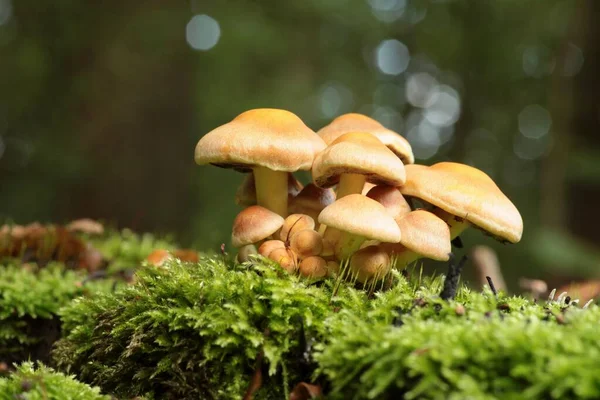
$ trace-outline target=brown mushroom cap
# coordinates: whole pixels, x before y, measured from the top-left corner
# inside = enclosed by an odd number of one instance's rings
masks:
[[[305,229],[312,230],[315,228],[315,222],[313,218],[307,215],[303,214],[290,214],[285,220],[280,232],[280,239],[285,242],[287,242],[297,233]]]
[[[265,257],[268,257],[271,252],[276,249],[280,248],[284,248],[286,247],[284,242],[280,240],[265,240],[260,246],[258,250],[259,254]]]
[[[397,187],[382,185],[377,185],[370,190],[367,194],[368,197],[382,204],[394,219],[396,219],[411,212],[410,206]]]
[[[313,230],[305,229],[293,235],[290,244],[290,248],[302,259],[307,257],[319,255],[323,248],[323,240],[320,234]]]
[[[429,167],[422,165],[406,165],[407,181],[400,189],[402,194],[419,198],[446,211],[451,214],[464,219],[495,236],[513,243],[520,241],[523,229],[523,220],[518,210],[487,174],[473,167],[464,164],[449,162],[442,162]]]
[[[312,183],[308,183],[294,198],[290,204],[290,212],[310,215],[314,220],[323,209],[335,201],[335,194],[333,190],[328,188],[321,188]]]
[[[231,239],[234,247],[240,247],[249,244],[254,244],[270,236],[280,229],[283,224],[284,220],[281,216],[261,206],[252,206],[245,209],[238,214],[234,220]]]
[[[349,267],[352,276],[356,276],[358,281],[364,283],[371,280],[383,278],[391,269],[391,265],[389,255],[379,246],[368,246],[354,253],[351,259]]]
[[[317,155],[312,166],[312,175],[315,184],[320,187],[331,187],[339,183],[342,174],[351,174],[364,175],[367,182],[397,186],[402,185],[406,180],[404,165],[400,159],[373,135],[363,132],[354,132],[341,135],[324,150]]]
[[[309,170],[312,165],[315,155],[326,147],[322,139],[309,128],[294,114],[288,111],[276,109],[255,109],[244,112],[231,121],[215,129],[203,136],[197,144],[195,151],[195,162],[200,165],[211,164],[222,167],[230,167],[243,172],[249,172],[253,166],[262,166],[274,171],[283,171],[292,172],[300,170]]]
[[[280,266],[290,274],[296,274],[298,267],[298,261],[297,256],[292,250],[284,248],[279,248],[274,250],[269,254],[268,258],[280,264]]]
[[[385,145],[401,159],[404,164],[410,164],[414,163],[414,157],[411,145],[406,139],[397,133],[386,128],[379,122],[365,115],[354,113],[350,113],[339,116],[328,125],[324,127],[317,132],[329,146],[330,144],[340,136],[346,133],[359,131],[373,134]]]
[[[441,219],[432,213],[424,210],[415,210],[401,217],[396,220],[402,233],[402,237],[399,244],[382,243],[381,246],[388,254],[399,253],[408,250],[428,258],[441,261],[448,261],[451,250],[450,231],[448,225]]]
[[[359,194],[353,194],[344,197],[338,200],[324,209],[320,214],[318,219],[321,224],[355,235],[384,242],[396,243],[400,241],[401,236],[400,229],[394,220],[386,210],[384,206],[374,200]]]
[[[321,257],[315,256],[310,256],[301,261],[299,267],[299,271],[301,275],[310,278],[322,278],[328,275],[327,261]]]
[[[257,201],[255,181],[253,173],[248,173],[245,177],[243,181],[236,191],[235,199],[235,203],[243,207],[248,207],[252,205],[256,205]],[[296,179],[292,173],[288,173],[288,202],[291,202],[294,197],[303,189],[303,185]]]

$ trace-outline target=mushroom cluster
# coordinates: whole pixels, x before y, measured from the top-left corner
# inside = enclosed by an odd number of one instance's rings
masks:
[[[338,117],[317,132],[310,129],[292,112],[276,109],[254,109],[246,112],[203,136],[195,148],[195,162],[200,165],[209,164],[248,173],[236,194],[235,202],[244,208],[235,219],[232,232],[232,245],[238,249],[238,261],[245,261],[250,254],[258,253],[276,261],[289,273],[316,278],[340,274],[340,264],[347,265],[348,277],[363,283],[378,281],[394,267],[402,268],[420,258],[448,261],[452,241],[468,227],[475,227],[503,242],[517,243],[522,236],[523,222],[520,213],[489,176],[474,167],[454,162],[443,162],[428,166],[415,164],[411,146],[406,139],[365,115],[350,113]],[[300,170],[311,171],[312,182],[304,186],[292,174]]]

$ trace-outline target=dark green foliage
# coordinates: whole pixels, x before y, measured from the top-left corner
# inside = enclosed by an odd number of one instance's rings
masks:
[[[105,391],[121,396],[149,395],[158,398],[182,399],[193,398],[213,399],[240,398],[248,386],[260,353],[264,352],[265,367],[263,391],[259,398],[282,399],[290,385],[299,379],[310,378],[301,368],[301,324],[308,338],[315,336],[332,308],[328,291],[306,285],[296,278],[280,277],[281,270],[272,264],[249,263],[235,266],[219,257],[212,258],[204,257],[197,265],[175,261],[168,263],[164,269],[148,268],[139,271],[136,284],[114,294],[103,294],[91,299],[78,299],[61,312],[66,337],[59,342],[56,352],[57,363],[84,381],[101,386]]]
[[[93,388],[77,381],[72,376],[67,376],[41,364],[36,367],[33,363],[27,362],[18,366],[16,370],[9,376],[5,378],[0,378],[0,399],[5,400],[21,399],[34,400],[109,400],[110,396],[101,395],[98,388]]]
[[[16,264],[0,265],[0,360],[7,362],[19,361],[29,358],[42,360],[46,361],[52,344],[59,336],[59,322],[56,314],[58,309],[74,298],[90,291],[110,289],[110,282],[91,282],[83,287],[82,282],[86,275],[83,271],[64,270],[64,265],[53,263],[38,271],[28,269]],[[36,268],[32,264],[29,268]]]

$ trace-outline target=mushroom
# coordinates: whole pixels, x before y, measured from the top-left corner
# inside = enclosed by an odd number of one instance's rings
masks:
[[[302,276],[310,278],[322,278],[327,276],[329,271],[327,266],[328,264],[326,260],[321,257],[317,256],[310,256],[301,261],[299,267],[299,271]]]
[[[290,248],[302,259],[312,256],[318,255],[322,252],[323,246],[323,240],[320,234],[313,230],[305,229],[293,235],[290,242]]]
[[[383,205],[391,216],[396,219],[412,211],[410,206],[397,187],[395,187],[384,185],[377,185],[370,190],[367,194],[367,196]]]
[[[269,254],[268,258],[278,263],[285,270],[290,274],[295,274],[298,268],[297,256],[291,249],[285,248],[277,248]]]
[[[237,260],[240,263],[246,262],[250,260],[250,255],[258,254],[257,247],[253,244],[248,244],[243,246],[238,249]]]
[[[340,199],[324,209],[319,216],[319,222],[330,228],[338,230],[341,234],[335,246],[335,255],[340,260],[346,259],[359,249],[362,243],[368,239],[377,240],[383,242],[398,243],[401,238],[400,228],[386,210],[384,206],[374,200],[358,194],[351,194]]]
[[[350,113],[339,116],[328,125],[324,127],[317,132],[329,146],[330,144],[340,136],[346,133],[353,132],[367,132],[375,136],[401,159],[404,164],[410,164],[414,163],[414,155],[410,143],[403,137],[397,133],[386,128],[379,122],[365,115],[354,113]]]
[[[195,147],[195,162],[200,165],[210,164],[225,168],[233,168],[241,172],[253,172],[256,189],[257,204],[285,217],[288,212],[288,172],[311,169],[316,154],[323,150],[326,146],[322,139],[302,122],[296,115],[288,111],[276,109],[257,109],[244,112],[231,121],[211,131],[201,138]]]
[[[235,199],[236,204],[243,207],[247,207],[257,204],[255,180],[253,172],[246,175],[246,176],[236,192]],[[294,197],[302,190],[303,186],[294,176],[292,173],[288,173],[288,205]]]
[[[298,193],[290,203],[289,212],[292,213],[304,214],[311,217],[316,221],[320,212],[327,206],[335,201],[335,194],[333,190],[328,188],[321,188],[312,183],[309,183]]]
[[[272,235],[282,227],[284,220],[281,216],[261,206],[252,206],[245,209],[238,214],[234,220],[231,239],[234,247],[238,248],[250,244],[256,244]]]
[[[313,218],[307,215],[303,214],[291,214],[285,219],[282,227],[280,233],[280,239],[284,242],[289,243],[290,240],[294,235],[296,233],[306,229],[311,230],[315,229],[315,222]]]
[[[520,241],[523,229],[523,221],[519,212],[512,202],[506,197],[490,177],[483,172],[475,168],[464,164],[449,162],[441,162],[428,167],[423,165],[406,165],[407,181],[400,189],[402,195],[417,197],[437,207],[433,212],[450,225],[451,239],[455,238],[471,225],[475,226],[504,242],[516,243]]]
[[[396,186],[402,185],[406,178],[404,166],[401,160],[380,141],[374,136],[368,133],[360,132],[354,132],[341,135],[336,139],[324,150],[317,155],[312,166],[312,175],[314,183],[318,186],[324,188],[331,187],[337,184],[337,192],[336,196],[338,200],[347,195],[361,193],[366,182]]]
[[[381,246],[368,246],[354,253],[350,261],[349,266],[351,277],[362,283],[365,283],[369,281],[376,281],[383,277],[389,273],[391,266],[389,255],[384,250]]]
[[[381,247],[394,258],[394,264],[401,269],[420,258],[424,257],[440,261],[448,261],[451,252],[450,231],[448,225],[442,220],[430,212],[423,210],[415,210],[397,219],[396,221],[402,233],[401,241],[396,244],[382,243]]]
[[[281,248],[286,248],[285,244],[283,241],[279,240],[265,240],[260,246],[258,250],[259,254],[265,257],[268,257],[271,252],[276,249]]]

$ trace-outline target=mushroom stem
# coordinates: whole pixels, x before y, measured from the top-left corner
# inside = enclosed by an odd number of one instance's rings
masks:
[[[367,239],[364,237],[345,232],[342,231],[339,239],[335,247],[335,254],[338,260],[344,260],[348,258],[357,251],[358,251],[363,243]]]
[[[399,270],[406,268],[410,264],[419,259],[423,256],[406,248],[404,251],[396,252],[391,255],[394,267]]]
[[[339,183],[337,188],[336,199],[339,199],[345,196],[352,194],[361,194],[364,186],[366,182],[366,176],[362,174],[357,174],[348,173],[344,174],[341,174]]]
[[[284,171],[275,171],[261,166],[257,166],[253,168],[256,190],[257,204],[270,210],[285,218],[288,213],[288,174]]]
[[[471,226],[471,224],[466,218],[462,218],[449,213],[444,210],[440,208],[436,208],[433,213],[449,225],[450,229],[450,235],[451,241],[457,237],[462,234],[465,230]]]

